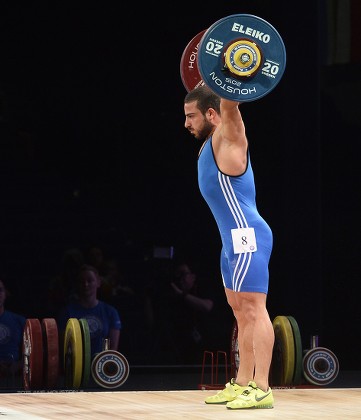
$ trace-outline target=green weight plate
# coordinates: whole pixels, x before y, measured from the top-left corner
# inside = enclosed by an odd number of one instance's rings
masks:
[[[283,386],[290,386],[293,380],[295,364],[295,348],[292,328],[290,322],[286,316],[277,316],[273,322],[275,337],[275,342],[271,367],[271,381],[272,385]]]
[[[303,365],[303,357],[302,342],[300,332],[297,321],[291,316],[287,316],[292,328],[294,338],[295,348],[295,366],[293,380],[293,385],[300,385],[302,381]]]
[[[91,371],[91,347],[89,327],[88,323],[86,319],[81,318],[79,321],[82,335],[83,353],[83,366],[82,381],[81,383],[82,387],[86,387],[88,385]]]

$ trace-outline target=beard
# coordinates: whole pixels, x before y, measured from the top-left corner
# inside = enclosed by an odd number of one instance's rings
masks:
[[[214,129],[215,128],[213,124],[212,124],[206,119],[204,119],[204,123],[201,129],[196,133],[194,133],[194,135],[197,139],[201,140],[205,140],[206,139],[210,136]]]

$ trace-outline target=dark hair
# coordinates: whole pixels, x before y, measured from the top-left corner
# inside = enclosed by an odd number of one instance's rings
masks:
[[[192,102],[197,101],[197,107],[204,116],[209,108],[213,108],[220,115],[220,97],[215,94],[212,90],[205,85],[203,85],[198,87],[187,93],[184,100],[184,103],[188,103]]]
[[[88,264],[84,264],[79,267],[78,275],[80,276],[81,273],[89,271],[93,272],[98,276],[99,276],[99,272],[98,271],[94,266]]]

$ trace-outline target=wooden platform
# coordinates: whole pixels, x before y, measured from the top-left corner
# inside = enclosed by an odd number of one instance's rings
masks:
[[[0,394],[0,417],[19,420],[38,420],[43,419],[54,420],[67,418],[84,420],[93,419],[159,420],[192,419],[214,420],[231,419],[275,419],[279,420],[340,419],[361,419],[361,388],[330,389],[274,389],[275,405],[273,409],[246,410],[229,410],[223,405],[206,405],[203,398],[215,392],[210,390],[160,391],[70,392],[56,392],[6,393]]]

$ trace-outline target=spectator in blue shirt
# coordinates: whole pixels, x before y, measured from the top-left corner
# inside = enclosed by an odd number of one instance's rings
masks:
[[[23,331],[25,326],[26,318],[23,316],[14,312],[5,309],[5,303],[7,296],[7,291],[4,282],[0,279],[0,377],[5,377],[11,374],[16,374],[21,372],[22,368],[22,357]]]
[[[62,340],[60,346],[62,346],[64,336],[67,322],[69,318],[86,319],[89,325],[91,346],[91,352],[92,358],[98,353],[104,350],[104,341],[108,338],[108,349],[118,351],[121,326],[121,322],[119,314],[116,308],[109,304],[97,298],[97,292],[101,285],[101,280],[98,272],[93,266],[87,265],[82,265],[77,276],[77,293],[73,300],[61,310],[57,318],[60,339]]]

